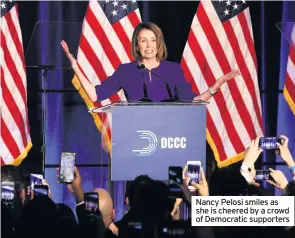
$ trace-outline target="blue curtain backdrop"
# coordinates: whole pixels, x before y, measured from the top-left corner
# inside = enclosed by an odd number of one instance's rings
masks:
[[[289,139],[289,147],[292,155],[295,156],[295,117],[285,99],[283,95],[279,93],[278,98],[278,118],[277,116],[278,123],[277,130],[277,134],[280,135],[285,134]],[[290,44],[282,34],[281,39],[281,46],[280,63],[279,86],[279,90],[283,90],[284,86],[288,56]],[[282,22],[293,22],[295,26],[295,1],[288,1],[284,2],[283,9],[283,13]],[[291,180],[292,178],[288,168],[285,166],[276,166],[280,169],[286,174],[288,175],[288,179]],[[282,162],[281,158],[277,155],[276,162]],[[291,32],[282,32],[285,34],[289,34]],[[280,193],[277,190],[276,193]]]
[[[71,70],[66,70],[58,68],[53,71],[49,71],[47,86],[49,90],[47,97],[46,138],[47,149],[46,160],[46,178],[51,187],[53,198],[56,202],[63,202],[74,208],[75,202],[65,186],[56,184],[56,173],[55,169],[58,165],[61,151],[76,152],[77,160],[82,177],[85,192],[97,187],[108,188],[107,164],[108,160],[107,154],[101,150],[100,145],[101,136],[97,131],[92,119],[88,113],[82,100],[71,84],[73,74]],[[253,28],[256,51],[259,65],[259,83],[261,92],[263,112],[263,118],[266,136],[275,136],[283,133],[290,138],[290,146],[292,154],[295,155],[295,119],[283,98],[282,90],[285,77],[286,63],[288,51],[288,44],[281,36],[275,22],[288,21],[295,21],[295,2],[278,2],[270,1],[268,2],[249,2]],[[179,62],[181,58],[192,20],[198,5],[197,1],[180,2],[175,1],[171,2],[146,1],[139,3],[142,20],[154,22],[160,26],[163,31],[169,54],[168,60]],[[88,3],[84,1],[78,2],[57,2],[53,1],[43,2],[19,2],[20,23],[23,35],[24,49],[27,50],[36,21],[47,21],[78,22],[82,23]],[[27,68],[29,117],[34,148],[30,152],[28,157],[23,163],[23,168],[26,173],[41,171],[42,157],[40,150],[42,143],[41,129],[42,101],[42,90],[44,86],[41,73],[35,69]],[[46,63],[47,58],[54,54],[60,57],[57,63],[62,64],[64,56],[59,45],[52,49],[47,45],[52,34],[58,34],[51,31],[49,27],[43,27],[37,35],[42,55],[40,64]],[[117,219],[120,219],[124,211],[124,182],[117,182],[112,187],[112,193],[115,203]],[[265,153],[258,162],[259,166],[266,167],[273,166],[273,162],[281,162],[280,158],[271,153]],[[212,160],[212,153],[208,148],[207,161]],[[78,37],[70,34],[64,36],[68,39]]]

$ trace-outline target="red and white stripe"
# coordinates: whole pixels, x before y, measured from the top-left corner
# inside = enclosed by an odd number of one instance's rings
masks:
[[[27,82],[25,69],[23,48],[22,41],[22,36],[19,22],[17,5],[14,6],[9,12],[2,16],[0,25],[1,29],[0,67],[1,83],[1,105],[1,126],[0,124],[1,138],[0,142],[1,144],[0,153],[1,161],[1,165],[8,164],[18,164],[26,157],[27,153],[32,146],[29,127],[27,107]]]
[[[123,63],[127,63],[133,60],[131,53],[131,40],[134,29],[141,21],[140,13],[138,9],[132,12],[122,19],[114,24],[110,24],[101,7],[97,1],[90,1],[84,20],[83,26],[77,58],[78,63],[87,79],[94,85],[100,85],[108,76],[112,75],[119,65]],[[109,139],[111,139],[111,115],[107,113],[108,114],[99,114],[99,118],[103,126],[99,129],[103,135],[106,131]],[[122,90],[121,91],[100,103],[106,105],[121,100],[125,100],[125,96]],[[107,147],[110,153],[110,143]]]
[[[295,116],[295,27],[294,25],[292,32],[290,44],[288,60],[287,65],[287,69],[285,82],[284,91],[284,96],[292,111]]]
[[[242,153],[245,149],[255,137],[263,135],[263,130],[260,95],[259,91],[257,75],[257,65],[249,8],[229,20],[222,23],[218,17],[216,12],[211,2],[205,0],[200,2],[196,15],[194,17],[181,62],[187,80],[192,83],[194,91],[199,94],[207,90],[209,86],[213,85],[216,80],[232,70],[237,69],[241,70],[241,75],[223,85],[219,91],[209,102],[207,114],[207,130],[211,138],[207,138],[213,148],[215,157],[221,167],[228,164],[227,159],[233,158]]]

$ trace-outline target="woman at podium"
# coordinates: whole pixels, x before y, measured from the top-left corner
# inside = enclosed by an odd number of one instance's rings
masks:
[[[197,96],[192,91],[191,86],[185,79],[183,71],[178,63],[171,62],[166,60],[167,56],[167,49],[164,40],[163,34],[160,28],[154,23],[146,22],[148,23],[140,23],[135,29],[132,37],[131,50],[133,56],[135,60],[131,63],[121,64],[112,75],[100,85],[94,86],[87,80],[79,68],[76,60],[70,52],[66,42],[62,40],[61,45],[64,51],[71,63],[73,69],[83,88],[93,102],[101,101],[111,96],[123,88],[126,97],[129,102],[146,101],[160,102],[161,101],[173,101],[177,100],[186,101],[200,100],[207,101],[215,94],[224,83],[240,74],[238,70],[234,70],[216,80],[214,84],[209,87],[208,90]]]

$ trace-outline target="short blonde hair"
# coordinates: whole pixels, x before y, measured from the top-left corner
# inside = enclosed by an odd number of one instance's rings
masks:
[[[150,30],[154,33],[156,37],[157,49],[157,59],[160,61],[167,58],[168,52],[167,54],[167,49],[164,41],[164,37],[162,32],[160,28],[155,24],[150,22],[145,22],[147,23],[142,23],[138,24],[133,33],[131,45],[131,52],[133,57],[137,60],[142,57],[139,51],[138,50],[138,37],[141,30],[146,29]]]

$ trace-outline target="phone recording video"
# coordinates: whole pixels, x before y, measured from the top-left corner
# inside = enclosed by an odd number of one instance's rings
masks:
[[[195,190],[195,189],[192,184],[193,181],[195,181],[195,183],[199,183],[200,181],[200,175],[201,165],[201,161],[187,161],[187,175],[190,179],[189,180],[188,188],[191,190]]]
[[[61,154],[60,171],[59,182],[62,183],[72,183],[74,179],[74,175],[75,159],[75,153],[66,152],[62,152]]]
[[[182,178],[182,167],[174,166],[170,166],[168,170],[169,176],[169,186],[172,188],[179,188],[182,184],[183,179]]]
[[[1,181],[1,202],[6,206],[11,206],[13,204],[15,195],[15,186],[14,182],[3,181],[2,183]]]
[[[93,192],[89,192],[84,194],[84,200],[85,208],[88,213],[92,214],[96,213],[99,209],[99,198],[98,193]]]
[[[42,183],[43,175],[41,174],[31,173],[30,176],[30,188],[32,192],[34,189],[34,185],[42,185]]]
[[[47,185],[43,185],[35,184],[34,186],[34,190],[33,190],[34,192],[34,196],[48,196],[48,187]]]
[[[278,147],[276,143],[278,143],[282,144],[282,139],[278,137],[261,137],[259,140],[259,144],[258,146],[264,150],[274,150],[278,149]]]
[[[270,174],[270,170],[256,170],[256,175],[255,180],[260,181],[266,180],[270,180],[271,178]]]
[[[168,169],[168,173],[169,177],[168,184],[170,192],[170,197],[176,197],[174,198],[182,197],[182,193],[181,186],[183,181],[182,176],[182,167],[176,166],[170,166]]]

